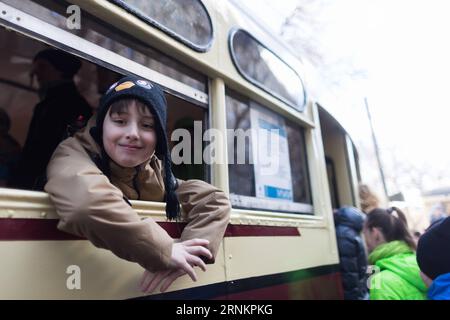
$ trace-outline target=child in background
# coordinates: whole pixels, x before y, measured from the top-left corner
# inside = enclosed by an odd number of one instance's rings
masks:
[[[429,227],[427,231],[419,239],[417,251],[417,261],[421,271],[422,278],[429,287],[428,294],[428,298],[432,300],[450,300],[450,217],[439,220]]]
[[[367,217],[364,228],[364,234],[369,254],[369,263],[376,266],[375,273],[371,278],[370,295],[370,300],[422,300],[426,299],[426,293],[427,289],[419,274],[420,271],[416,261],[416,256],[414,252],[416,248],[416,244],[408,229],[406,218],[403,212],[397,208],[393,207],[386,210],[378,208],[370,211]]]

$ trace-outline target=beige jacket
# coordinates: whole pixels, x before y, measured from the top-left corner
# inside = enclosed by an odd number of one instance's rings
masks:
[[[45,187],[60,217],[58,229],[90,240],[95,246],[110,250],[118,256],[129,261],[136,262],[149,271],[157,271],[168,267],[171,255],[173,240],[152,218],[141,219],[134,209],[124,201],[123,196],[133,200],[163,201],[164,191],[161,163],[156,156],[152,157],[149,163],[139,168],[123,168],[111,162],[111,180],[106,177],[92,160],[86,150],[93,154],[99,154],[99,148],[89,133],[89,129],[96,123],[93,116],[84,130],[62,142],[55,151],[47,168],[47,183]],[[220,190],[200,180],[179,181],[179,186],[176,192],[182,207],[183,217],[187,224],[181,235],[181,240],[196,238],[202,238],[210,241],[209,248],[215,258],[229,220],[231,206],[227,196]]]

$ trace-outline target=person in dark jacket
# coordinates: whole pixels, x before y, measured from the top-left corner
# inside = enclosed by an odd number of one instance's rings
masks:
[[[41,101],[35,106],[21,158],[12,175],[9,185],[17,188],[42,190],[45,180],[45,171],[50,158],[57,146],[68,134],[69,128],[89,119],[92,114],[92,109],[76,88],[73,78],[81,67],[81,60],[65,52],[54,49],[45,49],[36,55],[33,62],[32,75],[36,77],[39,85],[39,94]]]
[[[429,287],[427,297],[431,300],[450,300],[450,217],[438,220],[428,228],[419,240],[417,250],[417,262],[421,271],[421,276],[427,286]]]
[[[344,299],[349,300],[359,300],[368,299],[368,289],[366,283],[367,260],[362,238],[360,234],[363,228],[365,217],[363,213],[354,207],[344,207],[335,212],[334,218],[335,222],[337,242],[338,246],[340,261],[340,268],[344,291]]]

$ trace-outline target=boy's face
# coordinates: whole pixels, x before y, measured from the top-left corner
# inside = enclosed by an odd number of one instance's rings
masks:
[[[133,100],[122,112],[112,114],[108,111],[103,124],[103,144],[106,152],[111,159],[119,165],[123,167],[135,167],[149,160],[155,149],[157,141],[155,130],[154,131],[155,124],[153,116],[147,108],[142,109],[137,107]]]

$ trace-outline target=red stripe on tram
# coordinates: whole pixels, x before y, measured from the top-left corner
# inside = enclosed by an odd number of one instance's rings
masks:
[[[87,240],[64,232],[57,229],[58,219],[39,219],[17,218],[0,218],[0,241],[41,240]],[[230,225],[226,228],[225,237],[243,237],[266,236],[272,237],[279,236],[300,236],[298,228],[292,227],[264,226],[242,225]],[[185,223],[165,222],[158,222],[159,225],[166,230],[171,237],[175,238],[179,238],[186,224]]]

